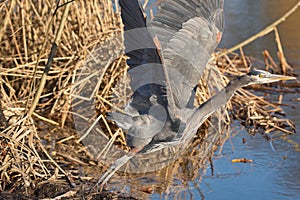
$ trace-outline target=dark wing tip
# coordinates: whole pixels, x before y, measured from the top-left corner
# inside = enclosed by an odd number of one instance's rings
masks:
[[[146,27],[146,19],[144,15],[141,7],[138,0],[119,0],[119,4],[121,8],[121,15],[123,23],[125,26],[125,31],[128,30],[134,29],[135,28],[139,28]]]
[[[138,0],[120,0],[119,3],[121,7],[121,15],[124,26],[124,36],[125,50],[126,54],[129,58],[126,63],[132,68],[145,64],[150,63],[161,63],[161,61],[156,44],[154,42],[152,37],[149,33],[147,28],[146,19],[144,15],[143,10]]]

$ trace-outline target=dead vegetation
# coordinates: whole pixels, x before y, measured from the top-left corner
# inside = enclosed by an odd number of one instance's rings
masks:
[[[89,189],[101,174],[102,169],[127,150],[124,133],[105,118],[106,113],[114,109],[120,109],[128,100],[130,95],[126,73],[127,69],[122,51],[121,23],[116,2],[108,0],[92,1],[84,1],[80,0],[69,3],[59,1],[59,7],[54,0],[41,1],[33,0],[18,1],[14,0],[0,2],[0,18],[5,20],[0,22],[0,175],[0,191],[13,192],[41,198],[62,195],[69,197],[75,196],[77,191],[81,191],[77,196],[83,195],[85,190]],[[259,131],[269,140],[294,133],[295,129],[293,123],[284,117],[279,95],[278,102],[271,102],[245,89],[240,89],[222,114],[222,125],[227,127],[232,118],[239,119],[252,135]],[[209,128],[216,118],[212,116],[211,121],[206,122],[186,153],[188,158],[180,159],[169,168],[165,167],[154,175],[170,173],[168,182],[172,182],[173,173],[184,180],[199,178],[199,167],[205,170],[207,162],[218,146],[222,146],[231,131],[222,132],[220,127]],[[253,63],[244,55],[240,46],[241,55],[222,51],[216,55],[216,65],[212,66],[213,71],[217,71],[214,76],[217,81],[208,83],[205,76],[201,79],[198,92],[197,102],[201,104],[228,82],[228,78],[247,72]],[[267,52],[264,52],[266,68],[274,72],[289,74],[291,70],[284,58],[277,30],[276,30],[279,56],[279,65],[274,61]],[[49,55],[56,40],[58,47],[55,55]],[[47,72],[45,77],[45,67],[49,59],[54,59]],[[50,184],[52,189],[61,188],[55,193],[44,189]],[[269,85],[264,90],[276,91],[280,89]],[[156,191],[164,190],[163,184],[157,184]],[[272,135],[273,130],[280,130],[281,134]],[[186,170],[185,166],[193,166],[191,170]],[[63,15],[69,5],[67,15]],[[63,31],[58,32],[60,26]],[[221,134],[214,134],[217,130]],[[128,178],[134,180],[134,176]]]

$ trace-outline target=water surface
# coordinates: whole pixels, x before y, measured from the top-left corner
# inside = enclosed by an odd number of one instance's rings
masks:
[[[217,155],[213,158],[215,175],[213,176],[208,172],[200,184],[202,195],[206,199],[300,199],[300,152],[296,151],[292,145],[282,140],[277,140],[271,145],[260,136],[251,137],[242,129],[237,136],[230,138],[224,146],[220,155]],[[221,47],[229,48],[241,42],[259,31],[279,18],[299,1],[295,0],[274,0],[270,1],[264,0],[225,0],[225,6],[226,26],[223,39],[222,40]],[[293,67],[296,73],[300,73],[300,10],[297,11],[278,27],[287,60]],[[244,48],[246,54],[257,58],[262,59],[262,51],[266,49],[270,51],[274,58],[276,55],[276,44],[274,41],[274,34],[270,32],[267,36],[257,40]],[[290,137],[295,142],[300,143],[300,103],[289,101],[293,98],[300,98],[299,90],[297,94],[284,94],[284,102],[292,105],[294,107],[284,107],[288,118],[294,121],[296,125],[298,134]],[[230,159],[244,157],[255,160],[250,164],[232,164]],[[246,144],[242,144],[242,138],[246,138]],[[239,128],[237,124],[233,128]]]

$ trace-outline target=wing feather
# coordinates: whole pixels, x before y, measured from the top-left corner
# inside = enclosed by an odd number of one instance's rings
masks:
[[[193,99],[195,95],[195,88],[212,53],[218,44],[220,39],[220,35],[223,31],[224,25],[223,6],[224,0],[165,0],[162,4],[160,9],[155,16],[152,22],[150,22],[151,28],[151,33],[158,38],[161,44],[161,48],[163,64],[167,72],[166,76],[170,83],[168,98],[173,98],[177,108],[181,109],[187,107],[193,107]]]
[[[212,53],[215,49],[220,39],[220,35],[223,31],[224,26],[223,5],[225,0],[165,0],[149,25],[151,27],[146,27],[146,19],[140,6],[138,0],[120,0],[121,14],[125,28],[125,40],[126,54],[130,57],[127,62],[131,69],[135,67],[147,64],[147,70],[144,71],[153,75],[152,82],[161,84],[165,82],[166,86],[166,90],[169,107],[169,112],[178,116],[178,109],[189,108],[193,107],[193,101],[195,94],[195,89],[203,71]],[[141,98],[147,98],[157,90],[157,84],[154,89],[151,85],[143,87],[140,93],[143,94]],[[139,75],[138,69],[132,76],[132,83],[139,83],[131,85],[140,85],[142,76]],[[153,41],[154,36],[158,38],[161,50],[156,45]],[[159,90],[159,95],[166,96],[165,91]],[[150,68],[152,62],[156,67]],[[153,76],[154,74],[162,74],[161,76]],[[161,58],[158,52],[160,50]],[[152,70],[153,74],[148,72]]]
[[[138,0],[120,0],[119,2],[121,9],[121,15],[124,26],[124,34],[125,52],[128,57],[127,62],[130,68],[128,72],[131,80],[130,85],[133,91],[133,94],[131,99],[130,106],[136,110],[140,114],[148,114],[150,108],[153,104],[150,99],[151,96],[156,96],[158,103],[167,109],[167,102],[165,85],[166,81],[163,72],[161,59],[156,45],[152,36],[148,31],[146,24],[146,19]]]

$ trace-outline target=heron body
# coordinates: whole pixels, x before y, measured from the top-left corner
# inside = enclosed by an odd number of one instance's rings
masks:
[[[114,112],[109,114],[108,119],[112,120],[121,128],[127,131],[127,144],[135,150],[115,161],[110,168],[100,179],[97,184],[101,183],[101,188],[114,173],[137,153],[148,153],[166,147],[174,145],[187,145],[203,122],[214,112],[227,103],[239,88],[252,84],[260,84],[295,79],[295,77],[276,75],[260,70],[252,70],[247,74],[235,78],[229,82],[227,86],[214,96],[198,107],[194,107],[194,98],[199,79],[217,45],[220,41],[224,26],[223,5],[225,0],[165,0],[152,21],[148,23],[138,0],[119,0],[121,15],[124,26],[124,34],[125,52],[128,57],[127,64],[129,65],[130,85],[133,91],[130,102],[125,108],[125,113]]]
[[[264,71],[254,71],[234,79],[220,92],[199,107],[194,108],[194,101],[197,85],[201,75],[210,57],[220,40],[224,27],[223,0],[200,0],[196,1],[180,0],[165,0],[152,21],[148,23],[138,0],[120,0],[121,15],[124,26],[124,34],[125,52],[128,57],[127,64],[129,65],[130,85],[133,91],[130,103],[126,106],[124,114],[118,113],[111,113],[109,119],[115,121],[117,125],[127,131],[127,143],[130,147],[147,150],[153,146],[181,141],[194,135],[201,124],[215,111],[227,102],[238,88],[251,84],[279,81],[283,77],[270,78],[276,76]]]
[[[125,114],[118,113],[112,113],[110,118],[118,124],[123,129],[128,131],[127,136],[127,144],[134,148],[140,148],[162,142],[170,142],[179,137],[185,130],[187,121],[194,111],[194,100],[197,84],[202,73],[212,53],[220,40],[220,36],[223,29],[223,0],[201,1],[168,0],[164,1],[154,19],[148,24],[138,0],[120,0],[121,11],[121,15],[124,26],[124,34],[125,52],[128,57],[127,63],[131,69],[128,72],[131,78],[130,85],[133,91],[131,101],[125,109]],[[151,100],[154,96],[155,101]]]

